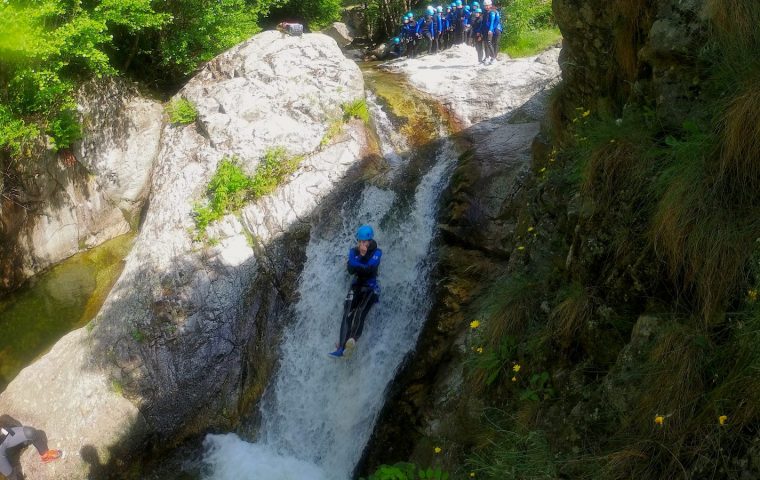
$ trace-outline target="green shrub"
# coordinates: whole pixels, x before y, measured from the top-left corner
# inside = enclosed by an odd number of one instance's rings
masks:
[[[267,150],[252,179],[250,187],[253,198],[258,198],[271,193],[290,175],[295,172],[303,158],[302,156],[289,157],[285,149],[280,147]]]
[[[518,57],[534,55],[557,42],[562,37],[555,23],[550,0],[513,0],[502,10],[502,19],[503,33],[500,43],[500,49],[507,52],[511,57]]]
[[[28,156],[30,148],[35,139],[39,136],[40,132],[38,128],[35,124],[28,124],[23,120],[12,115],[7,107],[0,105],[0,149],[7,149],[13,157]]]
[[[195,203],[193,210],[193,216],[198,234],[198,238],[203,238],[209,224],[221,218],[226,214],[239,210],[248,202],[272,193],[288,176],[296,171],[303,157],[299,156],[289,157],[283,147],[276,147],[266,151],[253,176],[248,176],[242,169],[237,159],[233,158],[225,158],[220,162],[214,175],[210,181],[206,191],[207,199],[205,203]]]
[[[450,475],[439,468],[423,468],[411,463],[399,463],[392,465],[382,465],[372,474],[365,480],[443,480],[447,480]]]
[[[515,37],[504,36],[500,41],[500,50],[506,52],[511,58],[518,58],[532,56],[537,54],[558,43],[563,36],[557,27],[548,27],[532,30],[527,30],[520,35]]]
[[[357,99],[356,101],[344,103],[342,107],[344,113],[343,118],[344,121],[348,121],[352,118],[356,118],[363,121],[365,124],[369,124],[370,117],[367,105],[365,99]]]
[[[189,124],[194,122],[197,118],[198,112],[194,104],[190,101],[184,98],[180,98],[171,101],[166,107],[166,111],[172,124]]]
[[[50,124],[48,132],[53,139],[54,149],[58,150],[71,147],[72,143],[82,138],[81,127],[73,110],[67,110],[60,113]]]
[[[341,131],[343,127],[344,123],[342,119],[338,119],[331,122],[320,143],[320,147],[324,147],[328,145]]]
[[[494,480],[552,480],[558,478],[554,456],[543,432],[537,431],[530,431],[526,433],[519,433],[500,429],[488,445],[475,451],[467,461],[468,467],[476,473],[476,478]]]

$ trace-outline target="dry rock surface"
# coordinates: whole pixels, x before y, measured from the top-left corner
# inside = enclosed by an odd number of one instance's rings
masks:
[[[440,100],[467,127],[482,121],[510,115],[520,107],[537,110],[530,118],[534,121],[540,120],[542,99],[559,80],[561,71],[558,62],[560,48],[552,48],[536,56],[511,60],[503,52],[492,65],[479,65],[474,47],[457,45],[438,54],[422,56],[414,59],[405,58],[386,63],[383,68],[405,74],[412,85]]]

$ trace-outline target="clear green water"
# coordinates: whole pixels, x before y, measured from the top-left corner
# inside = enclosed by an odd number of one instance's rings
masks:
[[[75,255],[45,273],[33,278],[21,289],[0,300],[0,393],[22,369],[48,350],[57,340],[70,331],[86,324],[95,316],[123,268],[123,260],[131,248],[135,235],[127,234],[105,243],[89,251]]]

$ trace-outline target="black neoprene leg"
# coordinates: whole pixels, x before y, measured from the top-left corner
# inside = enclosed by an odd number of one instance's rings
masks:
[[[44,431],[35,429],[31,427],[25,426],[24,429],[24,433],[26,436],[32,443],[40,455],[44,454],[48,449],[48,444],[46,434]]]
[[[359,339],[362,333],[365,320],[372,305],[377,302],[377,297],[375,293],[371,291],[367,292],[359,305],[357,305],[356,312],[354,317],[356,323],[358,320],[358,324],[355,324],[355,330],[352,336],[355,340]]]

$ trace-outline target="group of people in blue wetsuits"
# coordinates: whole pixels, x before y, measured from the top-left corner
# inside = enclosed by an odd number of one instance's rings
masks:
[[[499,40],[503,30],[500,10],[493,4],[493,0],[482,0],[482,8],[478,1],[457,0],[449,5],[436,7],[429,5],[421,18],[417,19],[411,11],[402,18],[401,30],[398,36],[392,39],[391,55],[414,57],[425,51],[430,54],[439,52],[457,44],[467,44],[475,47],[479,63],[488,65],[497,59],[499,48]]]
[[[340,329],[339,340],[336,344],[336,350],[329,354],[334,357],[343,357],[346,352],[351,350],[362,333],[365,320],[372,305],[379,301],[380,287],[377,278],[378,269],[382,256],[382,252],[378,247],[374,237],[374,229],[368,225],[361,225],[356,232],[357,245],[349,250],[346,266],[348,273],[354,276],[351,286],[344,302],[344,310]]]

